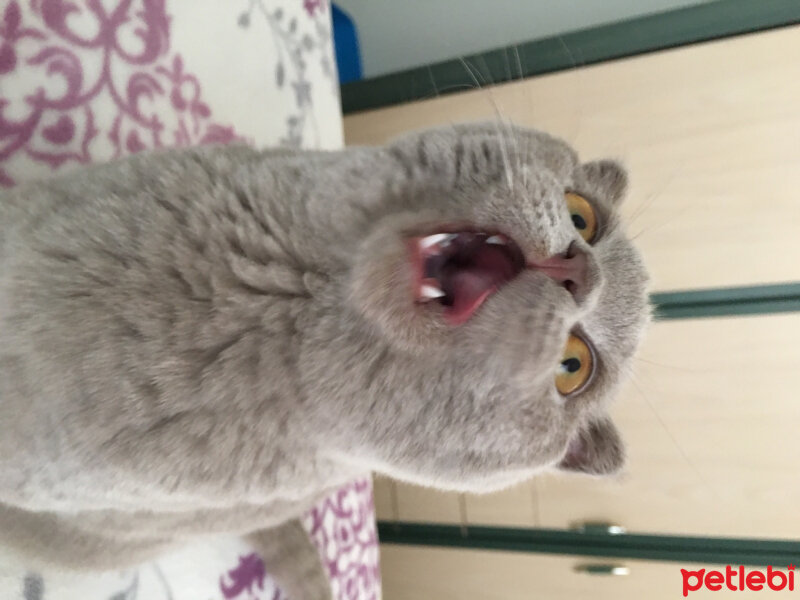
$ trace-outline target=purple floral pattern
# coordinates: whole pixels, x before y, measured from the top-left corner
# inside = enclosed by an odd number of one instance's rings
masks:
[[[380,576],[378,562],[378,541],[375,526],[375,516],[370,479],[362,479],[342,488],[313,508],[305,517],[304,523],[312,539],[317,546],[332,583],[334,596],[337,600],[380,600]],[[265,576],[269,571],[256,553],[238,557],[238,564],[220,578],[220,589],[225,600],[290,600],[278,589],[265,585]]]
[[[255,552],[247,555],[239,557],[238,565],[227,572],[226,576],[220,576],[220,589],[225,600],[234,599],[244,595],[251,597],[253,594],[264,591],[265,587],[266,569],[263,561]],[[280,591],[276,589],[272,596],[277,599],[281,596]]]
[[[318,146],[320,134],[313,109],[311,95],[311,83],[308,73],[308,62],[310,54],[321,47],[328,47],[331,42],[326,10],[327,4],[321,0],[303,0],[303,8],[314,25],[315,35],[302,32],[298,25],[298,17],[288,17],[281,7],[270,10],[263,0],[250,0],[247,10],[238,17],[238,25],[243,28],[250,28],[260,16],[274,42],[277,58],[275,69],[275,83],[277,88],[283,88],[288,77],[295,99],[295,109],[286,118],[286,134],[279,140],[282,145],[290,147],[301,147],[304,141],[305,134],[309,133],[314,136],[313,146]],[[324,52],[319,54],[321,71],[334,87],[334,93],[338,94],[338,82],[329,56]]]
[[[378,565],[378,545],[371,481],[366,479],[357,481],[333,494],[312,509],[305,522],[312,538],[318,546],[334,586],[334,591],[340,600],[377,600],[380,583],[380,575]]]
[[[210,107],[202,101],[201,83],[186,68],[181,54],[170,52],[170,20],[163,0],[120,0],[111,10],[100,0],[29,0],[28,10],[22,11],[19,0],[12,0],[5,6],[0,23],[0,155],[0,185],[11,186],[17,178],[11,172],[13,165],[38,163],[52,171],[66,164],[87,164],[151,148],[232,141],[238,137],[231,126],[213,122]]]

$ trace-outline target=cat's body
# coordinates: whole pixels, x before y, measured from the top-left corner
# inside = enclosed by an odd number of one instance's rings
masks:
[[[338,153],[262,152],[240,147],[187,150],[140,156],[63,178],[27,185],[0,195],[0,532],[0,539],[51,559],[104,567],[140,560],[172,543],[215,531],[243,532],[278,525],[297,516],[321,494],[369,468],[417,483],[477,492],[504,487],[551,466],[601,473],[618,469],[622,457],[618,438],[603,409],[629,363],[647,318],[646,277],[639,258],[618,227],[613,207],[624,192],[624,175],[614,163],[581,164],[565,144],[541,134],[495,125],[474,125],[409,136],[385,148],[346,150]],[[482,246],[450,278],[449,306],[416,296],[412,244],[438,231],[498,232],[511,239],[530,265],[493,288],[475,310],[476,293],[462,278],[486,276],[481,261],[514,262]],[[552,382],[570,331],[590,339],[596,364],[592,381],[575,398],[558,395]],[[562,203],[566,189],[585,194],[603,216],[597,239],[590,245],[579,238]],[[557,272],[580,261],[580,286],[568,290]],[[83,541],[82,551],[61,557],[72,536]],[[63,543],[54,544],[43,531],[58,532]]]

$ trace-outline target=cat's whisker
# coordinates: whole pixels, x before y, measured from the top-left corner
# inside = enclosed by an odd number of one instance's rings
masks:
[[[429,94],[418,99],[420,100],[427,100],[440,97],[444,93],[456,90],[467,91],[472,91],[480,88],[474,85],[466,83],[461,83],[455,84],[441,88],[436,87],[434,94]]]
[[[516,160],[514,166],[515,173],[523,172],[523,186],[527,186],[527,174],[524,165],[524,155],[520,150],[519,137],[513,126],[513,124],[510,119],[506,125],[506,130],[514,145],[514,149],[516,154]],[[503,55],[505,60],[506,74],[506,82],[513,82],[513,75],[511,71],[511,64],[507,52],[507,48],[503,48]],[[489,68],[484,57],[484,64]]]
[[[682,163],[675,168],[660,188],[652,192],[634,211],[627,221],[629,227],[635,223],[640,218],[654,205],[656,201],[664,195],[678,175],[682,173],[684,164]],[[674,221],[676,217],[682,216],[687,211],[683,210],[679,215],[659,224],[654,227],[644,228],[630,238],[632,242],[637,239],[646,232],[651,232],[670,222]]]
[[[495,96],[491,88],[486,86],[486,80],[476,67],[474,71],[463,57],[459,57],[459,60],[462,64],[467,72],[473,80],[478,89],[485,89],[496,114],[496,119],[503,123],[502,114]],[[498,127],[498,132],[501,143],[501,157],[503,160],[503,165],[505,170],[506,180],[509,189],[513,189],[513,178],[508,158],[508,150],[505,141],[505,137]],[[475,70],[483,82],[483,88],[476,75]]]
[[[678,175],[684,172],[685,161],[674,169],[664,181],[662,185],[657,188],[646,197],[644,201],[640,204],[628,218],[627,222],[629,226],[633,225],[643,214],[652,207],[656,200],[662,196],[667,191]]]
[[[518,173],[522,172],[522,181],[523,187],[527,187],[527,170],[525,167],[525,157],[527,154],[527,145],[524,154],[521,150],[518,132],[511,131],[517,158],[515,167]],[[507,82],[511,83],[515,81],[511,66],[511,62],[509,58],[507,48],[504,48],[504,55],[507,77]],[[516,52],[517,64],[520,64],[518,48],[514,44],[514,49]],[[518,67],[520,81],[522,78],[521,66]]]
[[[486,70],[486,75],[476,66],[471,65],[464,57],[459,57],[460,62],[475,84],[473,89],[485,89],[495,112],[496,119],[505,131],[506,135],[498,129],[500,136],[502,157],[504,164],[506,179],[509,188],[513,188],[513,172],[523,171],[523,186],[527,188],[527,171],[524,167],[524,162],[530,140],[526,141],[525,153],[520,152],[520,144],[519,137],[513,129],[511,121],[504,118],[496,96],[491,88],[496,82],[491,79],[491,72],[485,59],[482,55],[478,57]],[[514,49],[516,57],[519,80],[523,78],[524,73],[518,48],[515,44]],[[513,169],[509,158],[510,154],[508,146],[509,139],[513,142],[516,153],[516,160]],[[507,78],[509,82],[513,80],[509,58],[505,53]]]
[[[648,359],[639,355],[635,355],[634,358],[635,361],[645,363],[650,365],[673,370],[678,371],[690,373],[698,373],[705,372],[701,369],[694,369],[687,367],[684,365],[672,365],[665,363]]]
[[[522,166],[522,158],[520,154],[518,139],[513,129],[513,126],[510,121],[506,122],[499,114],[499,119],[501,124],[505,129],[505,135],[501,134],[501,146],[502,156],[506,170],[507,182],[511,190],[513,187],[511,173],[512,171],[509,159],[508,146],[508,139],[513,143],[516,156],[516,160],[513,171],[518,174]]]
[[[662,221],[649,227],[644,228],[630,238],[631,241],[637,241],[643,234],[648,233],[648,234],[658,230],[665,226],[673,223],[677,220],[682,219],[692,207],[687,206],[676,214],[670,218]]]
[[[719,495],[709,481],[705,478],[697,465],[689,456],[679,443],[654,406],[650,401],[639,384],[637,374],[631,370],[629,379],[639,393],[640,398],[652,413],[654,417],[680,455],[682,459],[692,470],[701,484],[710,492],[713,498],[720,499]]]
[[[509,136],[511,124],[507,124],[500,113],[498,111],[497,118],[500,122],[500,126],[505,128],[505,134],[498,126],[498,132],[500,139],[501,158],[502,158],[506,176],[506,182],[510,190],[513,189],[513,179],[511,165],[510,166],[507,138],[514,136]]]
[[[580,109],[580,103],[576,103],[575,110],[573,119],[575,123],[575,130],[569,140],[573,145],[577,145],[577,141],[580,131],[582,123],[583,113]],[[573,70],[577,71],[581,67],[585,66],[582,60],[580,65],[571,50],[561,35],[557,36],[559,43],[564,50],[571,63]],[[576,72],[575,75],[576,87],[582,87],[582,78],[580,73]],[[579,88],[574,96],[581,99],[589,96],[583,92]]]
[[[514,165],[517,172],[521,164],[521,158],[519,152],[519,148],[516,137],[513,133],[513,125],[510,119],[505,119],[493,91],[490,87],[487,91],[492,99],[495,107],[495,111],[497,118],[504,127],[505,131],[514,143],[517,154],[517,163]],[[483,65],[486,70],[486,77],[481,76],[484,82],[488,79],[489,86],[494,86],[497,82],[492,79],[490,70],[487,62],[484,56],[480,55],[479,57],[483,63]],[[503,147],[501,149],[504,153],[503,157],[506,167],[508,177],[509,162],[508,159],[507,138],[501,134],[500,138]],[[511,76],[509,62],[504,49],[504,56],[506,59],[506,66],[507,80],[511,81]],[[511,187],[510,177],[508,178],[509,187]]]
[[[611,226],[610,222],[604,221],[598,225],[596,234],[598,238],[604,236]]]
[[[434,91],[434,97],[439,97],[440,93],[437,87],[434,79],[432,67],[428,64],[427,70],[430,80],[432,86]]]
[[[652,207],[654,203],[662,194],[662,192],[653,192],[642,202],[626,220],[629,227],[635,223],[647,211]]]
[[[523,186],[527,189],[528,183],[528,170],[524,164],[524,158],[529,154],[531,141],[529,137],[525,142],[525,150],[524,154],[520,153],[520,162],[522,166],[523,174]],[[516,44],[512,47],[514,48],[519,76],[519,81],[523,81],[527,68],[526,64],[523,70],[523,62],[520,54],[518,45]],[[530,86],[525,86],[525,94],[527,95],[530,106],[533,106],[533,98],[531,92]]]
[[[674,172],[660,187],[650,192],[628,217],[627,221],[629,225],[634,224],[638,218],[653,205],[653,204],[666,190],[675,174]]]
[[[520,55],[518,45],[514,44],[513,48],[515,52],[516,57],[520,81],[524,78],[524,73],[522,67]]]

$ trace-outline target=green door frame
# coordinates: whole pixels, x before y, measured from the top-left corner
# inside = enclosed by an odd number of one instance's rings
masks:
[[[576,556],[635,559],[707,564],[785,567],[790,564],[800,564],[800,541],[771,540],[628,534],[615,535],[564,530],[446,525],[418,523],[400,523],[380,521],[378,525],[379,540],[384,544],[391,544],[567,555]]]

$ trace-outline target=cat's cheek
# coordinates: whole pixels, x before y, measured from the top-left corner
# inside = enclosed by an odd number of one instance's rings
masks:
[[[545,469],[556,463],[563,455],[564,449],[569,442],[570,435],[574,428],[568,415],[563,409],[563,400],[553,388],[540,390],[534,401],[530,402],[528,408],[533,415],[524,428],[527,438],[524,450],[520,452],[520,458],[525,457],[523,462],[525,467],[533,469]]]

